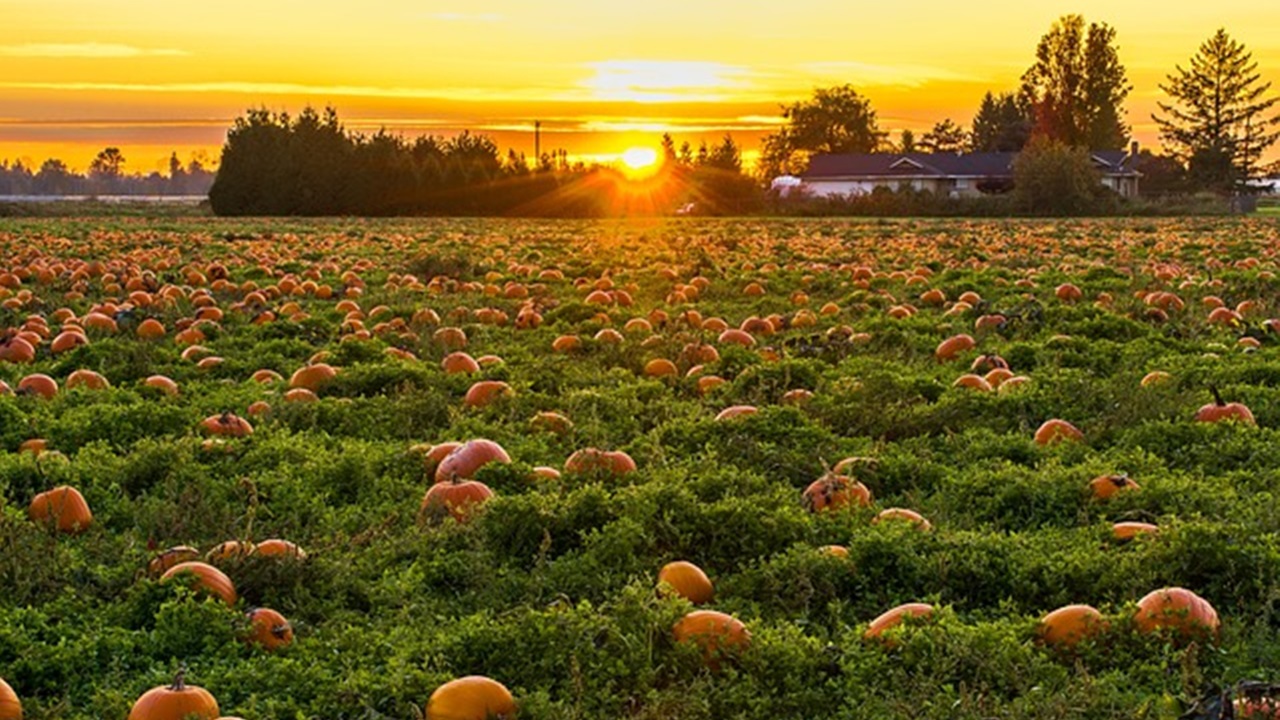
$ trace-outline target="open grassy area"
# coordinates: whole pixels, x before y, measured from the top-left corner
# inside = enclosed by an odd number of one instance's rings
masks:
[[[1027,221],[662,220],[635,222],[221,220],[124,218],[0,220],[0,516],[0,675],[20,697],[27,718],[125,718],[136,699],[186,666],[188,681],[216,695],[222,713],[247,718],[417,718],[440,685],[465,675],[486,675],[508,687],[524,718],[1176,718],[1212,689],[1280,676],[1280,371],[1278,227],[1272,218]],[[494,494],[477,505],[422,506],[438,477],[433,445],[485,438],[509,455],[470,473]],[[183,545],[221,569],[236,589],[230,604],[188,579],[159,579],[162,552]],[[707,652],[672,631],[695,608],[722,612],[743,623],[750,640]],[[74,486],[92,508],[92,523],[70,534],[28,515],[38,492]],[[1138,600],[1168,586],[1188,589],[1212,605],[1221,624],[1176,627],[1187,613],[1141,615]],[[1071,647],[1044,641],[1041,618],[1067,604],[1089,604],[1101,615]],[[699,606],[657,584],[659,569],[677,559],[697,564],[715,588]],[[252,607],[276,609],[292,624],[293,643],[272,652],[253,640]],[[928,603],[933,611],[868,640],[872,620],[901,603]],[[209,553],[223,542],[288,539],[306,554]],[[1197,422],[1214,395],[1248,407],[1255,421]],[[565,463],[585,448],[626,452],[635,470]],[[1084,440],[1041,445],[1036,432],[1050,418],[1072,422]],[[850,488],[866,488],[866,501],[819,509]],[[321,363],[338,370],[314,383],[293,374]],[[1116,537],[1121,521],[1155,526],[1130,540]],[[926,524],[880,515],[893,507],[918,512]],[[955,356],[939,357],[941,343],[968,334]],[[46,374],[59,388],[45,399],[32,375]],[[236,415],[253,433],[228,436]]]

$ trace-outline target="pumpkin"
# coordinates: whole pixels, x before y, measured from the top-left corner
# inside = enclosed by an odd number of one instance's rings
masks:
[[[219,544],[206,553],[205,560],[210,563],[217,563],[234,560],[240,560],[252,553],[255,546],[252,542],[246,541],[230,540]]]
[[[127,720],[212,720],[220,715],[217,702],[211,693],[197,686],[185,685],[185,668],[178,672],[173,684],[154,688],[143,694],[133,705]]]
[[[956,359],[962,353],[971,349],[977,345],[974,338],[967,334],[960,334],[945,340],[936,347],[934,355],[939,362],[944,362]]]
[[[1159,532],[1159,527],[1153,524],[1143,522],[1131,521],[1125,522],[1118,522],[1113,525],[1112,532],[1113,539],[1122,540],[1128,540],[1140,535],[1149,534],[1155,534]]]
[[[565,473],[572,474],[589,474],[600,473],[619,476],[634,472],[637,468],[636,463],[627,453],[620,451],[604,451],[594,448],[585,448],[572,453],[565,463]]]
[[[744,650],[750,645],[750,633],[741,621],[725,613],[708,610],[698,610],[687,614],[673,626],[673,633],[676,643],[694,643],[702,652],[704,659],[711,668],[716,669],[722,656]]]
[[[58,383],[46,374],[37,373],[22,377],[17,386],[17,393],[24,395],[34,395],[49,400],[58,394]]]
[[[995,354],[985,354],[977,357],[972,363],[970,367],[971,372],[979,374],[984,374],[997,369],[1010,370],[1009,366],[1006,360],[1000,356]]]
[[[753,415],[759,412],[756,407],[747,405],[737,405],[726,408],[718,413],[715,418],[716,421],[723,421]]]
[[[267,557],[279,557],[300,560],[305,560],[307,556],[306,552],[294,543],[283,539],[274,538],[261,541],[252,547],[249,554],[254,556]]]
[[[337,376],[337,370],[326,363],[317,363],[302,367],[292,374],[289,381],[289,388],[304,388],[313,392],[317,391],[330,382]]]
[[[250,641],[257,643],[270,652],[291,644],[294,636],[293,628],[287,619],[277,611],[266,608],[256,608],[247,613],[247,617],[251,630]]]
[[[1191,591],[1180,587],[1170,587],[1154,591],[1143,597],[1138,603],[1138,610],[1135,616],[1135,622],[1140,632],[1151,633],[1164,629],[1170,630],[1183,639],[1216,639],[1220,625],[1218,616],[1211,604]]]
[[[873,620],[869,625],[863,636],[865,640],[882,639],[888,644],[893,644],[882,636],[886,631],[899,625],[908,617],[929,617],[934,611],[933,606],[925,603],[907,603],[890,609]]]
[[[437,688],[432,694],[426,706],[426,720],[509,720],[516,716],[516,704],[511,694],[505,686],[490,678],[482,676],[468,676],[453,680]]]
[[[495,496],[493,492],[486,484],[472,480],[454,480],[439,482],[431,486],[423,497],[419,512],[419,521],[439,522],[446,513],[460,523],[465,523],[471,518],[478,506]]]
[[[1173,378],[1167,371],[1156,370],[1148,373],[1140,380],[1140,387],[1149,387],[1163,383]]]
[[[1090,483],[1090,490],[1094,498],[1101,500],[1105,500],[1121,492],[1141,490],[1140,486],[1126,474],[1106,475],[1094,478]]]
[[[678,370],[674,363],[669,360],[659,358],[648,361],[644,368],[644,375],[651,377],[673,377],[678,374]]]
[[[1079,287],[1071,283],[1063,283],[1055,288],[1055,295],[1059,300],[1069,304],[1076,302],[1083,298],[1083,293]]]
[[[1249,425],[1257,425],[1254,417],[1249,408],[1238,402],[1227,403],[1223,400],[1216,387],[1210,387],[1215,402],[1202,406],[1196,413],[1195,420],[1201,422],[1237,421]]]
[[[464,403],[467,407],[480,408],[488,406],[500,397],[514,395],[514,390],[504,381],[484,380],[474,383],[468,390],[464,398]]]
[[[1066,441],[1082,442],[1084,438],[1083,433],[1069,422],[1059,419],[1051,419],[1044,422],[1037,430],[1034,437],[1036,444],[1041,445],[1048,445]]]
[[[1041,620],[1037,630],[1037,637],[1047,645],[1063,648],[1067,648],[1105,628],[1106,624],[1100,612],[1091,606],[1078,604],[1065,606],[1049,613]]]
[[[953,383],[953,387],[970,389],[982,392],[992,392],[994,389],[992,385],[987,379],[982,376],[974,374],[963,374],[956,379]]]
[[[0,678],[0,720],[22,720],[23,714],[21,703],[16,693],[8,683],[2,678]]]
[[[89,507],[82,494],[71,486],[60,486],[34,496],[29,508],[29,516],[33,521],[52,524],[60,532],[75,534],[88,529],[92,523],[93,517]]]
[[[440,462],[444,460],[447,456],[462,446],[463,442],[450,441],[433,445],[419,444],[410,448],[410,452],[419,452],[423,454],[424,465],[427,475],[433,477]]]
[[[918,529],[927,531],[932,529],[932,524],[925,518],[916,511],[904,508],[888,508],[877,514],[873,521],[877,523],[887,520],[892,520],[905,521],[914,524]]]
[[[461,479],[471,479],[484,465],[494,462],[509,464],[511,460],[508,454],[498,443],[485,439],[475,439],[465,443],[450,452],[437,466],[434,477],[436,483],[455,481]]]
[[[808,389],[799,388],[790,390],[783,394],[780,399],[780,403],[786,405],[794,405],[792,406],[804,405],[814,397],[814,393]]]
[[[536,430],[551,432],[557,434],[564,434],[568,432],[573,428],[573,424],[571,420],[562,414],[557,412],[548,411],[546,412],[538,412],[530,422],[531,427]]]
[[[200,554],[196,548],[184,545],[168,548],[153,558],[148,564],[148,573],[153,577],[158,577],[175,565],[184,562],[199,560]]]
[[[835,544],[823,546],[818,548],[819,552],[839,558],[847,559],[850,555],[848,548],[844,546]]]
[[[480,365],[471,355],[463,351],[457,351],[447,355],[442,359],[441,364],[442,370],[447,374],[472,374],[480,371]]]
[[[658,574],[658,584],[661,592],[669,591],[675,595],[685,598],[695,605],[707,603],[712,600],[714,593],[713,585],[704,572],[695,564],[685,561],[675,561],[665,565]]]
[[[164,375],[153,375],[146,378],[142,384],[146,387],[153,388],[171,397],[176,397],[179,393],[179,388],[176,382]]]
[[[804,491],[802,496],[805,507],[812,512],[838,509],[851,506],[866,507],[870,506],[872,499],[870,490],[860,482],[850,477],[832,472],[828,472],[810,484]]]
[[[200,427],[208,434],[212,435],[239,438],[248,436],[253,433],[253,427],[248,421],[230,412],[223,412],[222,414],[210,416],[200,423]]]
[[[194,576],[193,586],[218,597],[230,606],[235,604],[237,597],[237,593],[231,580],[221,571],[211,565],[197,561],[187,561],[173,566],[163,573],[161,581],[183,576]]]
[[[21,337],[15,336],[0,338],[0,361],[23,364],[32,362],[35,358],[35,349],[31,342]]]

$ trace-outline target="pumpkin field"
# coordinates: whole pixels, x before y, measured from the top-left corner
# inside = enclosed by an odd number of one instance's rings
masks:
[[[469,719],[1170,718],[1228,718],[1199,700],[1235,701],[1235,717],[1275,718],[1264,686],[1220,698],[1245,681],[1280,682],[1280,241],[1275,218],[1018,221],[700,220],[605,221],[421,220],[9,219],[0,224],[0,720],[238,718],[249,720]]]

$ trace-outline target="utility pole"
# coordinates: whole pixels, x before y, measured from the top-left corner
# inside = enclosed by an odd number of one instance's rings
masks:
[[[541,166],[540,135],[540,129],[541,123],[539,120],[535,120],[534,126],[535,136],[535,150],[534,154],[535,160],[535,170]]]

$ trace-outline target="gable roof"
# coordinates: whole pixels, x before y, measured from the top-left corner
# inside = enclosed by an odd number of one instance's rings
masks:
[[[840,178],[904,178],[959,177],[1011,178],[1013,174],[1013,162],[1018,153],[1010,152],[983,152],[979,153],[873,153],[819,154],[812,157],[807,171],[799,177],[807,181]],[[1108,175],[1121,175],[1136,174],[1132,166],[1132,156],[1124,151],[1095,151],[1090,154],[1098,169]]]

